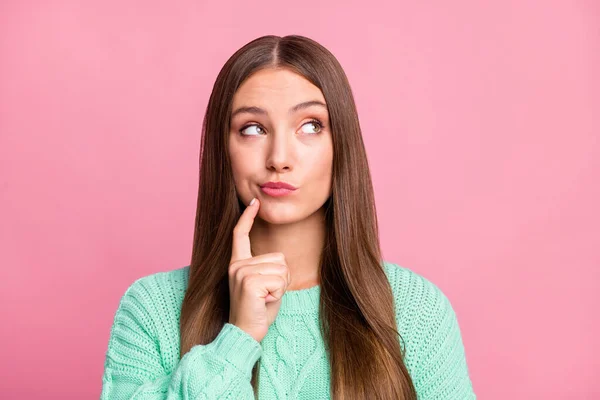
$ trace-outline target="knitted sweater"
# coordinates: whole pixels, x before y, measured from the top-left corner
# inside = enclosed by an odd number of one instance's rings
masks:
[[[110,333],[103,374],[101,400],[142,399],[146,400],[228,399],[236,400],[255,399],[250,380],[253,367],[259,359],[258,399],[330,399],[330,376],[329,365],[319,327],[319,307],[320,286],[285,293],[276,319],[260,343],[237,326],[227,323],[212,343],[192,347],[180,360],[179,316],[188,278],[189,266],[170,271],[156,273],[138,279],[129,286],[120,300]],[[455,400],[475,399],[467,367],[461,334],[455,313],[448,299],[437,286],[411,270],[384,261],[383,265],[394,295],[397,325],[406,349],[404,361],[414,383],[419,400]]]

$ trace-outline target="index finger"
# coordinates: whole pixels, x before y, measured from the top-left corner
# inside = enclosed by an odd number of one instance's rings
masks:
[[[249,234],[256,216],[260,207],[259,200],[255,197],[242,213],[233,231],[233,235],[232,254],[230,264],[236,261],[246,259],[252,258]]]

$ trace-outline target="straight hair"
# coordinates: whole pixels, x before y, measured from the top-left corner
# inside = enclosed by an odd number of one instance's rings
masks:
[[[200,155],[200,174],[192,252],[188,284],[182,306],[180,322],[180,358],[196,344],[207,344],[213,341],[228,321],[230,304],[228,280],[228,268],[232,250],[232,231],[245,207],[236,194],[228,150],[228,145],[233,96],[242,83],[254,73],[264,68],[286,68],[304,77],[322,91],[328,108],[333,145],[332,194],[325,203],[326,238],[320,260],[320,328],[328,358],[331,375],[331,398],[349,400],[357,399],[416,400],[416,394],[411,377],[403,361],[405,352],[396,324],[393,293],[383,267],[372,183],[355,103],[349,82],[341,66],[332,53],[314,40],[298,35],[280,36],[268,35],[251,41],[234,53],[223,66],[214,84],[203,122]],[[256,395],[258,370],[255,364],[251,381]]]

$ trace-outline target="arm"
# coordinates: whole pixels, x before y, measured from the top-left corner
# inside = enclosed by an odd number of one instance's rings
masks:
[[[425,286],[423,301],[423,324],[425,333],[421,338],[419,345],[419,360],[416,367],[416,375],[415,386],[420,400],[470,400],[476,398],[468,372],[464,348],[457,318],[449,300],[439,288],[430,283]]]
[[[117,309],[111,331],[104,367],[102,382],[101,400],[150,400],[209,399],[231,398],[236,399],[254,399],[254,393],[250,381],[252,369],[262,352],[261,345],[249,335],[234,325],[226,324],[214,341],[208,344],[194,346],[181,359],[175,368],[169,373],[163,368],[158,344],[152,334],[152,320],[142,300],[143,296],[136,296],[135,282],[123,296]]]

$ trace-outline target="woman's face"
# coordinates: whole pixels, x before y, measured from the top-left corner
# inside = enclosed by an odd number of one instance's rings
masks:
[[[272,224],[283,224],[297,222],[310,216],[320,209],[331,194],[333,147],[328,114],[323,93],[305,78],[289,70],[268,68],[259,71],[252,75],[242,84],[234,95],[229,136],[229,151],[237,194],[246,206],[253,197],[257,197],[261,202],[259,217]],[[260,186],[268,182],[285,182],[297,188],[284,196],[269,194]]]

